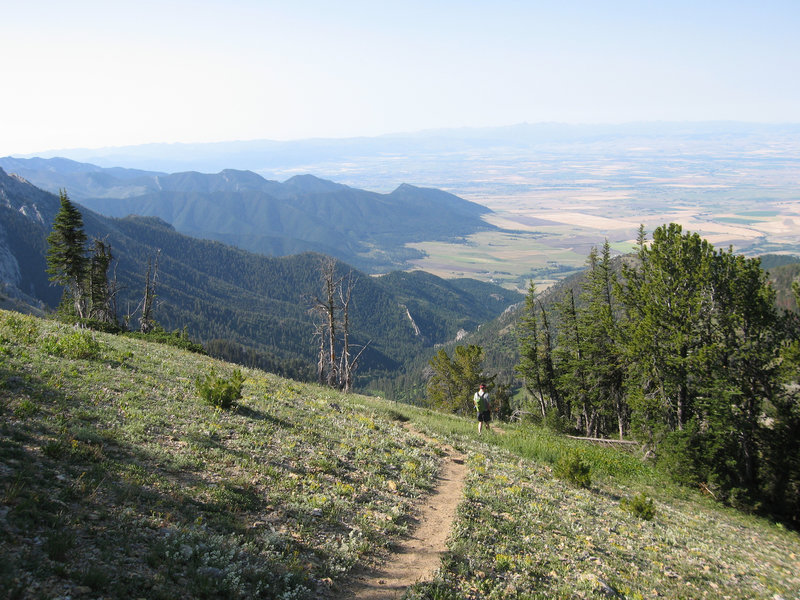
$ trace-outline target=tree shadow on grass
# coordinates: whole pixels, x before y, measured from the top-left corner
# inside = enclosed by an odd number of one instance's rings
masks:
[[[296,425],[283,419],[278,418],[266,413],[247,406],[238,405],[235,409],[236,414],[240,415],[246,418],[261,421],[265,421],[284,429],[294,429]]]

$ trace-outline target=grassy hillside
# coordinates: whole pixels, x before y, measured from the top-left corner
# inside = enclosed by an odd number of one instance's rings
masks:
[[[473,422],[362,396],[348,396],[245,368],[242,398],[233,410],[216,410],[199,398],[196,381],[212,372],[229,380],[235,367],[206,357],[133,339],[86,332],[4,310],[0,314],[0,598],[94,597],[117,598],[332,598],[357,565],[377,561],[408,530],[415,504],[433,487],[441,453],[440,442],[446,441],[467,455],[470,472],[448,551],[435,581],[416,585],[407,598],[594,598],[616,593],[621,597],[793,598],[800,594],[800,536],[768,522],[719,507],[710,499],[663,484],[636,454],[587,446],[521,424],[478,439]],[[577,452],[593,467],[590,487],[578,488],[555,477],[553,465]],[[622,508],[622,501],[642,491],[655,501],[655,518],[645,522]]]
[[[0,597],[49,598],[87,591],[115,598],[240,597],[312,597],[366,556],[372,556],[406,528],[412,501],[428,490],[437,466],[435,449],[404,432],[396,423],[380,418],[336,394],[254,371],[245,371],[243,397],[236,411],[219,411],[199,401],[194,380],[213,371],[227,377],[234,368],[208,358],[141,341],[78,331],[5,311],[0,314],[2,425],[0,450],[0,581],[5,588]]]

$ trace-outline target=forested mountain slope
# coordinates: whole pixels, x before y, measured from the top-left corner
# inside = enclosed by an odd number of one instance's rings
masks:
[[[308,251],[325,253],[372,272],[381,272],[404,265],[408,259],[419,256],[419,252],[404,247],[407,243],[453,238],[493,228],[481,218],[489,209],[442,191],[403,184],[387,195],[353,188],[307,175],[295,176],[282,183],[267,180],[252,172],[227,169],[214,175],[192,172],[168,174],[114,168],[109,169],[62,159],[24,159],[2,158],[0,167],[54,193],[64,187],[73,200],[101,214],[114,217],[136,215],[160,217],[181,233],[219,241],[258,253],[281,256]]]
[[[162,220],[152,217],[108,218],[83,209],[85,230],[90,237],[107,238],[116,259],[114,270],[119,286],[118,315],[134,314],[143,294],[147,263],[158,261],[155,319],[168,330],[186,328],[191,336],[211,346],[215,353],[304,379],[309,377],[316,360],[312,321],[308,313],[312,297],[321,294],[320,255],[308,253],[285,257],[267,257],[214,242],[184,236]],[[453,338],[460,329],[472,330],[520,299],[520,295],[490,284],[445,281],[419,272],[375,278],[357,272],[351,319],[353,345],[370,344],[362,363],[363,374],[397,372],[424,348]],[[60,299],[60,291],[49,285],[45,271],[46,239],[59,206],[58,198],[0,170],[0,221],[6,295],[18,291],[54,307]],[[341,262],[337,268],[342,275],[351,269]]]

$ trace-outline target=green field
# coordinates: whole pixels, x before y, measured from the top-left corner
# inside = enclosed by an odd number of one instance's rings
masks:
[[[548,236],[549,244],[542,241],[545,236],[538,233],[512,232],[477,233],[460,243],[428,242],[411,245],[426,254],[426,258],[413,261],[414,266],[443,277],[467,277],[485,281],[492,281],[510,288],[524,290],[531,278],[541,282],[553,281],[582,268],[586,260],[586,254],[582,251],[567,247],[558,247],[558,237],[552,234]]]

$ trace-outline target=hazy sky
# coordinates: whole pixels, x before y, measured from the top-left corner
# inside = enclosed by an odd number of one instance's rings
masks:
[[[242,0],[4,1],[0,26],[0,55],[3,61],[0,95],[0,156],[64,148],[114,146],[152,142],[183,142],[361,136],[444,127],[503,125],[527,122],[613,123],[646,120],[728,120],[800,123],[800,0],[706,1],[641,0],[461,1]]]

